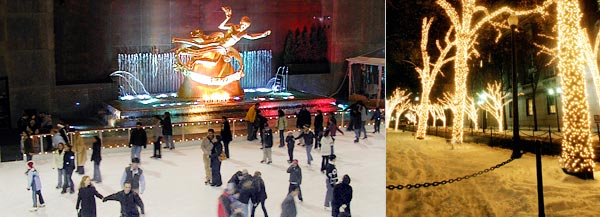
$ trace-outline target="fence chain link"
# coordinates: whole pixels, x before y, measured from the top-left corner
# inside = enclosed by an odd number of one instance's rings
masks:
[[[386,188],[389,190],[398,190],[409,189],[434,186],[434,187],[451,183],[459,182],[465,180],[475,177],[480,176],[486,173],[490,172],[503,166],[513,161],[515,159],[511,158],[510,159],[491,167],[475,173],[452,179],[439,181],[435,181],[430,183],[427,182],[423,183],[412,184],[402,185],[388,185]]]

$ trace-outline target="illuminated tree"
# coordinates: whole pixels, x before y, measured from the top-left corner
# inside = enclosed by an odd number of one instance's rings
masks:
[[[502,7],[495,11],[490,13],[486,7],[477,4],[477,0],[460,0],[461,6],[460,10],[456,10],[456,8],[446,0],[437,0],[437,4],[442,8],[449,18],[455,30],[455,40],[456,52],[454,65],[455,73],[455,91],[456,99],[454,102],[455,112],[454,110],[452,143],[462,143],[463,139],[463,125],[467,94],[466,90],[467,78],[469,73],[468,60],[473,56],[478,57],[478,52],[474,47],[478,37],[478,31],[485,25],[495,21],[493,19],[500,19],[504,15],[513,14],[519,16],[534,13],[545,13],[544,9],[550,5],[553,1],[546,1],[542,5],[530,10],[520,11],[515,11],[508,7]],[[462,12],[459,15],[458,11]]]
[[[424,18],[422,24],[422,30],[421,35],[422,35],[420,47],[423,61],[423,67],[416,67],[416,70],[420,77],[422,87],[421,100],[420,104],[416,112],[418,119],[418,125],[416,135],[417,139],[424,139],[426,134],[427,124],[429,116],[430,101],[429,99],[432,87],[435,82],[435,79],[438,73],[440,73],[443,66],[454,59],[453,57],[446,58],[447,54],[449,53],[453,46],[450,40],[450,34],[452,31],[452,27],[448,30],[444,39],[445,47],[442,47],[439,41],[436,41],[436,46],[439,51],[439,55],[435,63],[430,63],[431,58],[427,50],[429,30],[433,21],[433,18],[430,19]]]
[[[396,88],[392,93],[392,94],[385,102],[385,125],[387,129],[389,126],[390,120],[393,112],[396,111],[398,105],[403,106],[408,106],[403,104],[408,104],[409,98],[411,94],[407,90],[398,88]],[[407,109],[405,108],[399,110],[402,111],[402,112]],[[396,128],[397,130],[397,125],[398,119],[396,119]],[[396,116],[399,117],[399,115]]]
[[[434,126],[436,126],[436,120],[441,120],[443,124],[443,125],[441,126],[446,127],[446,116],[444,110],[445,110],[443,105],[439,103],[432,105],[430,111],[434,119]]]
[[[481,107],[488,112],[497,120],[498,126],[498,131],[501,132],[504,130],[503,125],[503,110],[505,106],[512,100],[505,99],[511,94],[503,94],[502,87],[501,89],[501,84],[496,81],[487,84],[487,89],[482,92],[479,96],[482,101]]]
[[[563,122],[565,126],[564,134],[562,142],[562,153],[559,161],[563,169],[567,173],[572,174],[585,179],[589,178],[593,179],[594,155],[591,140],[591,135],[589,117],[589,108],[587,100],[586,85],[584,74],[585,57],[584,46],[581,39],[581,29],[580,24],[582,15],[577,1],[565,0],[557,0],[557,15],[558,45],[557,49],[558,65],[558,69],[561,76],[561,86],[563,90]]]
[[[474,130],[477,131],[478,129],[478,110],[475,102],[473,98],[468,96],[465,102],[466,103],[465,110],[466,113],[469,118],[473,123]]]

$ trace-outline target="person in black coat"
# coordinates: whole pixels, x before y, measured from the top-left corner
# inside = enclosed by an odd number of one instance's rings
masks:
[[[259,203],[260,203],[265,217],[268,217],[267,211],[265,207],[265,200],[267,199],[267,195],[265,185],[263,180],[261,177],[261,172],[257,171],[254,174],[253,181],[253,185],[255,189],[255,193],[252,198],[253,204],[252,212],[251,216],[254,217],[255,211]]]
[[[165,146],[164,148],[174,149],[173,134],[171,119],[170,114],[169,112],[165,112],[164,115],[164,116],[161,122],[162,128],[162,133],[164,137],[165,141]]]
[[[262,115],[260,110],[257,110],[256,112],[256,116],[254,124],[255,129],[254,133],[259,132],[261,144],[262,144],[263,140],[264,127],[268,120]],[[256,134],[254,137],[255,137],[256,140]]]
[[[242,182],[240,191],[239,192],[239,201],[244,205],[242,206],[244,215],[242,216],[248,216],[249,211],[248,209],[248,205],[250,202],[251,198],[253,198],[255,193],[256,193],[256,190],[253,185],[252,180],[253,179],[250,175],[249,178],[243,179],[240,181]]]
[[[137,193],[131,191],[131,183],[124,183],[124,190],[118,192],[110,195],[104,198],[103,201],[104,202],[111,200],[119,201],[121,205],[121,217],[139,217],[140,213],[137,207],[140,207],[141,214],[145,214],[143,202]]]
[[[306,125],[311,125],[311,116],[309,111],[304,107],[303,106],[299,112],[298,111],[297,118],[297,125],[296,123],[297,128],[302,129]]]
[[[142,146],[145,150],[146,149],[147,141],[147,135],[145,131],[142,127],[142,123],[141,122],[137,122],[136,124],[136,128],[132,129],[129,144],[130,149],[131,147],[131,159],[137,158],[141,158],[141,152]]]
[[[210,135],[214,136],[214,132],[213,128],[208,130],[209,134],[209,137],[210,141],[213,145],[210,155],[210,165],[211,169],[212,181],[211,186],[215,186],[218,187],[222,185],[221,172],[220,174],[221,162],[220,155],[221,155],[223,147],[222,148],[221,140],[220,136],[215,136],[217,137],[213,140]]]
[[[298,159],[293,159],[292,163],[288,169],[287,168],[287,173],[290,173],[289,179],[289,183],[288,194],[292,192],[294,189],[298,189],[298,197],[300,201],[303,201],[302,193],[300,187],[300,186],[302,182],[302,173],[301,169],[298,165]]]
[[[95,140],[93,144],[92,151],[91,161],[94,162],[94,167],[93,180],[97,183],[103,182],[102,181],[100,169],[100,163],[102,159],[101,155],[101,151],[102,145],[100,138],[98,136],[94,136]]]
[[[94,197],[99,197],[97,198],[101,199],[105,198],[99,193],[98,193],[94,186],[91,184],[91,180],[89,176],[83,176],[81,182],[76,205],[76,209],[77,209],[80,217],[96,217],[96,203]],[[81,208],[80,206],[81,203]]]
[[[341,183],[337,184],[334,188],[333,191],[332,212],[332,216],[336,217],[340,214],[339,210],[342,205],[346,205],[345,212],[349,217],[350,215],[350,203],[352,199],[352,195],[353,191],[351,186],[349,185],[350,183],[350,178],[348,175],[344,175]]]
[[[225,154],[227,158],[230,158],[229,149],[229,144],[232,140],[232,134],[229,122],[228,123],[228,118],[225,116],[222,117],[223,123],[220,134],[221,135],[221,139],[223,143]]]
[[[354,143],[358,143],[359,141],[360,135],[360,131],[362,127],[361,114],[358,110],[351,110],[351,123],[350,125],[353,129],[355,133],[355,138]]]
[[[67,187],[71,188],[70,189],[70,193],[73,194],[74,192],[74,184],[72,179],[72,175],[75,168],[75,164],[74,159],[75,159],[75,155],[73,151],[71,151],[71,146],[69,145],[65,145],[65,147],[63,161],[64,178],[63,187],[61,194],[67,193],[66,192]]]
[[[321,148],[321,142],[320,144],[321,139],[323,136],[324,127],[323,125],[324,121],[323,118],[323,114],[321,110],[317,110],[317,115],[315,116],[314,123],[315,143],[314,149]]]
[[[272,163],[272,154],[273,138],[272,131],[268,126],[268,124],[265,124],[265,128],[263,131],[263,141],[262,145],[263,151],[263,160],[259,162],[263,163],[270,164]]]

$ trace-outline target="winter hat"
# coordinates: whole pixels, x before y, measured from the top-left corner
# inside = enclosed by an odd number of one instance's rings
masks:
[[[135,163],[140,163],[140,159],[136,157],[137,158],[132,158],[132,161],[130,162]]]
[[[288,135],[293,135],[293,133],[294,132],[290,131],[289,130]]]
[[[27,164],[29,168],[33,168],[34,164],[34,162],[32,161],[28,161]]]
[[[57,124],[58,129],[59,128],[63,128],[65,126],[63,125],[59,123],[60,124]]]
[[[331,160],[335,160],[336,159],[336,155],[333,154],[329,156],[330,161]]]
[[[296,160],[295,158],[292,162],[297,164],[298,162],[297,158]]]

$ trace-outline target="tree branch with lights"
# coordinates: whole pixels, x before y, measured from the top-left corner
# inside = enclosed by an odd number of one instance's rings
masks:
[[[404,89],[396,88],[392,93],[390,97],[385,101],[385,125],[387,129],[391,120],[392,113],[400,111],[400,113],[404,112],[406,109],[410,100],[409,99],[411,93]],[[398,123],[399,119],[396,119],[396,130]],[[399,115],[396,116],[399,117]]]
[[[482,92],[484,93],[479,94],[481,101],[481,108],[485,110],[491,114],[496,120],[498,125],[498,131],[501,132],[504,130],[503,125],[503,111],[505,106],[513,100],[507,100],[507,97],[511,94],[503,94],[502,88],[500,83],[496,81],[487,84],[487,89]]]

